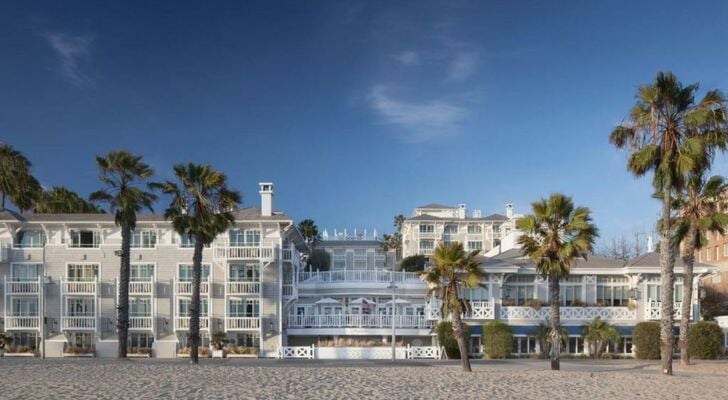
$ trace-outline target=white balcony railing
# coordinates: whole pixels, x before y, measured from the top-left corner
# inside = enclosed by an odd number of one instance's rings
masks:
[[[129,329],[138,330],[153,330],[153,317],[149,316],[144,317],[129,317]]]
[[[328,315],[288,315],[288,328],[391,328],[392,324],[392,317],[388,315],[337,314],[332,314]],[[417,315],[395,315],[395,325],[399,328],[427,328],[430,326],[423,316]]]
[[[40,292],[41,283],[40,285],[40,278],[35,280],[7,280],[7,277],[5,280],[5,293],[8,295],[38,295]]]
[[[226,281],[226,288],[227,294],[232,295],[254,295],[260,293],[260,282],[244,281]]]
[[[288,298],[295,297],[295,288],[293,284],[283,284],[282,287],[283,293],[283,297]]]
[[[462,317],[466,319],[485,320],[495,319],[495,300],[493,299],[487,301],[479,300],[480,301],[471,300],[469,301],[470,305],[470,312]],[[431,299],[426,305],[425,309],[428,320],[440,320],[440,311],[441,303],[439,299]]]
[[[274,253],[274,248],[270,247],[256,246],[257,247],[235,246],[227,246],[223,245],[221,246],[217,246],[213,248],[214,252],[214,258],[218,260],[252,259],[258,259],[269,260],[273,259]]]
[[[190,324],[190,317],[175,317],[175,330],[189,330]],[[209,317],[200,317],[200,330],[209,330]]]
[[[299,283],[303,284],[310,283],[335,282],[371,282],[390,283],[393,278],[395,283],[422,283],[418,273],[414,272],[375,270],[339,270],[335,271],[325,271],[299,272]]]
[[[62,285],[62,293],[66,295],[97,295],[97,281],[72,281],[62,280],[61,287]]]
[[[192,282],[186,281],[175,281],[175,294],[183,296],[192,296]],[[206,295],[209,293],[209,289],[210,285],[209,281],[202,281],[200,285],[200,295]]]
[[[226,330],[256,330],[260,328],[260,317],[225,317],[225,322]]]
[[[10,330],[19,329],[17,330],[40,329],[40,318],[37,316],[5,316],[5,329]]]
[[[651,300],[651,299],[646,302],[645,319],[652,320],[656,320],[661,319],[662,313],[662,303],[659,301]],[[677,320],[682,318],[682,302],[673,302],[673,319]]]
[[[603,320],[611,321],[618,320],[632,320],[636,319],[636,309],[631,310],[627,307],[600,307],[596,306],[572,307],[562,306],[559,313],[561,321],[568,320],[589,321],[598,317]],[[500,319],[505,320],[528,320],[541,321],[547,319],[550,314],[550,307],[546,305],[537,309],[529,306],[507,306],[501,307],[500,315]]]
[[[283,261],[291,261],[292,259],[292,255],[293,253],[291,249],[283,249],[282,252],[282,257]]]
[[[67,330],[95,330],[96,326],[97,318],[94,316],[62,316],[62,329]]]
[[[153,295],[153,289],[154,281],[131,281],[129,284],[129,295]]]

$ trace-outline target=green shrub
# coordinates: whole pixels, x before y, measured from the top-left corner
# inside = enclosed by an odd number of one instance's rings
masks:
[[[406,257],[400,261],[400,270],[408,272],[416,272],[423,271],[425,267],[426,263],[426,257],[423,255],[414,255],[412,256]]]
[[[444,321],[437,324],[437,336],[439,345],[445,348],[446,353],[449,359],[460,359],[460,353],[457,341],[454,336],[451,322]],[[469,342],[469,327],[463,323],[464,332],[466,347]]]
[[[329,271],[331,263],[331,256],[326,250],[317,249],[312,251],[310,255],[308,260],[308,264],[312,267],[313,270],[325,271]]]
[[[498,321],[490,321],[483,326],[483,333],[482,340],[485,354],[487,358],[494,359],[502,359],[510,357],[513,344],[513,336],[511,327],[505,323]]]
[[[656,322],[640,322],[633,328],[633,344],[635,347],[636,358],[641,359],[660,359],[660,324]]]
[[[688,353],[690,357],[698,359],[716,359],[720,354],[720,350],[722,339],[722,330],[717,324],[705,321],[695,323],[689,330],[688,335]]]

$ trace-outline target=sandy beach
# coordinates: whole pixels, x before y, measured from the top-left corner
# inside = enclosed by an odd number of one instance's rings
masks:
[[[545,398],[598,399],[715,399],[724,397],[728,363],[704,363],[684,369],[677,369],[675,377],[662,377],[656,363],[633,361],[592,362],[588,361],[565,361],[561,372],[550,372],[544,362],[514,360],[502,362],[475,362],[473,374],[462,373],[454,362],[404,362],[393,365],[385,362],[340,362],[257,360],[205,360],[197,367],[180,360],[134,360],[124,361],[92,359],[88,360],[16,360],[0,359],[0,372],[4,379],[2,399],[34,398],[87,399],[135,398],[141,399],[184,398],[259,399],[419,399],[423,398],[494,399],[541,399]]]

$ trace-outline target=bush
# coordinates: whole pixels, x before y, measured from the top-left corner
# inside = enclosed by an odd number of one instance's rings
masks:
[[[451,322],[444,321],[437,324],[437,336],[439,345],[445,348],[448,358],[453,359],[460,359],[461,357],[458,345],[454,335]],[[469,328],[464,322],[463,325],[466,347],[469,342]]]
[[[633,344],[635,348],[636,359],[660,359],[660,324],[656,322],[640,322],[633,328]]]
[[[308,259],[308,263],[312,268],[314,270],[325,271],[329,271],[331,263],[331,258],[330,254],[326,251],[321,249],[317,249],[312,251]]]
[[[510,357],[513,344],[513,337],[511,327],[505,323],[498,321],[491,321],[483,326],[483,335],[482,339],[485,353],[488,359],[502,359]]]
[[[688,331],[688,352],[689,356],[698,359],[716,359],[720,354],[720,350],[722,339],[722,330],[717,324],[705,321],[701,321],[694,324]]]
[[[426,257],[423,255],[414,255],[405,258],[401,260],[400,265],[400,270],[408,272],[417,272],[425,270],[426,261]]]

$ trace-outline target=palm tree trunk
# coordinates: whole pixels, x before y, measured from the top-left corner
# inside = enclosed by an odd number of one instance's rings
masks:
[[[685,265],[684,271],[683,292],[679,337],[680,355],[680,363],[683,367],[689,365],[688,342],[688,331],[692,308],[693,279],[693,275],[695,244],[695,239],[697,235],[698,228],[696,222],[691,222],[687,235],[687,241],[684,250],[683,260]]]
[[[550,310],[551,328],[550,336],[551,342],[551,349],[550,356],[551,370],[560,370],[561,331],[560,326],[560,306],[559,302],[560,298],[560,287],[558,278],[551,276],[549,278],[549,287],[551,298]]]
[[[662,370],[663,374],[669,375],[673,374],[672,364],[673,358],[674,337],[673,332],[673,295],[674,277],[675,249],[671,223],[671,192],[670,185],[665,185],[667,189],[663,191],[662,222],[660,249],[659,260],[660,258],[662,292],[661,311],[661,319],[660,323],[661,329],[661,350]]]
[[[202,253],[204,248],[202,240],[196,237],[193,258],[192,288],[191,311],[189,330],[190,354],[191,363],[199,364],[198,348],[200,344],[200,317],[201,305],[200,294],[202,259]]]
[[[119,301],[117,313],[118,345],[118,358],[123,359],[127,357],[128,334],[129,320],[129,293],[130,271],[130,248],[131,230],[129,226],[122,226],[121,233],[122,238],[121,249],[118,295],[118,301]]]
[[[456,311],[457,312],[451,312],[453,331],[453,333],[458,344],[460,354],[461,364],[463,371],[468,372],[472,372],[470,362],[468,356],[467,346],[465,342],[464,332],[462,319],[460,313]]]

